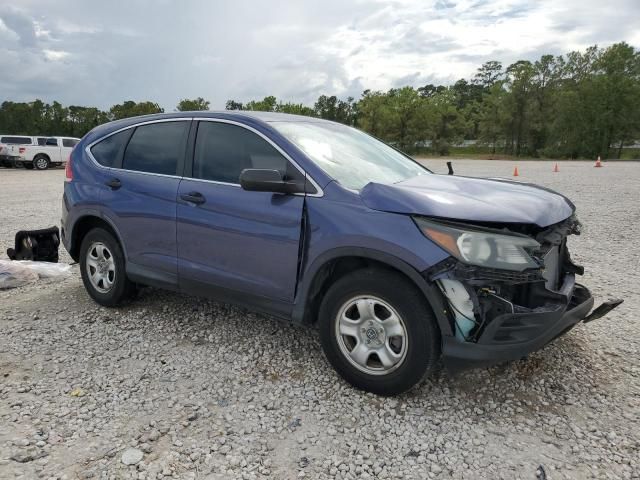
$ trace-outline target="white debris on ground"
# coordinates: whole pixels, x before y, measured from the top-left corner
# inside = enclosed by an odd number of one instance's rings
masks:
[[[564,192],[574,200],[585,229],[582,236],[569,242],[575,261],[587,267],[583,282],[591,288],[598,302],[611,297],[625,298],[625,303],[603,319],[579,327],[550,346],[518,363],[452,375],[440,371],[413,393],[386,399],[354,390],[337,377],[324,358],[315,332],[282,324],[236,307],[146,288],[135,302],[121,309],[103,309],[92,302],[82,287],[77,266],[70,277],[56,282],[37,282],[0,293],[0,478],[115,479],[354,478],[533,479],[543,471],[547,479],[640,478],[640,335],[637,321],[639,308],[640,164],[607,163],[600,170],[585,162],[559,163],[560,173],[552,173],[553,163],[520,162],[518,180],[537,182]],[[59,224],[63,171],[0,170],[0,246],[11,246],[16,231]],[[457,175],[511,176],[514,162],[453,161]],[[426,162],[440,172],[447,171],[444,160]],[[71,261],[61,249],[61,261]]]
[[[71,265],[63,263],[56,263],[40,261],[14,260],[0,259],[0,290],[14,288],[31,283],[40,279],[59,279],[69,275],[72,267]]]

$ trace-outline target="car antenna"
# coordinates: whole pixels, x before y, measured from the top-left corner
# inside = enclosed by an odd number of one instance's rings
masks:
[[[451,161],[447,161],[446,164],[448,168],[448,175],[454,175],[453,166],[452,168],[452,163]]]

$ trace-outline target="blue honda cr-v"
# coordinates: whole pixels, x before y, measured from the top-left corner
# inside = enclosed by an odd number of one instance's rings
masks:
[[[580,233],[572,202],[561,195],[543,188],[510,181],[435,174],[397,150],[354,128],[313,118],[257,112],[183,112],[126,119],[99,126],[81,139],[67,163],[61,234],[67,251],[80,263],[83,282],[90,296],[102,306],[116,306],[131,296],[137,285],[147,285],[208,296],[243,305],[278,317],[318,327],[327,358],[344,378],[359,388],[386,395],[402,392],[419,382],[442,357],[445,367],[481,366],[522,357],[572,328],[576,323],[601,317],[619,302],[607,302],[590,314],[594,301],[588,290],[574,281],[584,269],[572,263],[566,245],[567,235]]]

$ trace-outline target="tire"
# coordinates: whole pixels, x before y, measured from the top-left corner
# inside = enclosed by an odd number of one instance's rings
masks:
[[[327,359],[343,378],[357,388],[380,395],[389,396],[405,392],[420,383],[423,378],[433,370],[440,356],[441,337],[438,326],[429,304],[414,284],[400,274],[382,269],[362,269],[344,276],[335,282],[324,295],[319,312],[319,326],[321,343]],[[354,335],[342,335],[346,331]],[[404,336],[395,334],[402,332]]]
[[[33,164],[32,165],[38,170],[45,170],[49,168],[50,164],[50,159],[45,155],[36,155],[33,160]]]
[[[118,242],[111,233],[101,228],[96,228],[89,231],[82,241],[80,252],[80,265],[82,280],[86,290],[93,299],[99,304],[106,307],[113,307],[121,304],[130,299],[135,292],[135,284],[130,281],[126,275],[124,254]]]
[[[24,163],[23,165],[25,169],[29,169],[30,170],[34,169],[34,167],[33,163]]]

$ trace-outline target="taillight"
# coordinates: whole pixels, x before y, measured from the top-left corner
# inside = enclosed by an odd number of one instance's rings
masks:
[[[22,154],[26,151],[26,148],[24,147],[19,147],[19,153]]]
[[[72,165],[72,152],[69,156],[65,168],[65,182],[69,182],[73,180]]]

